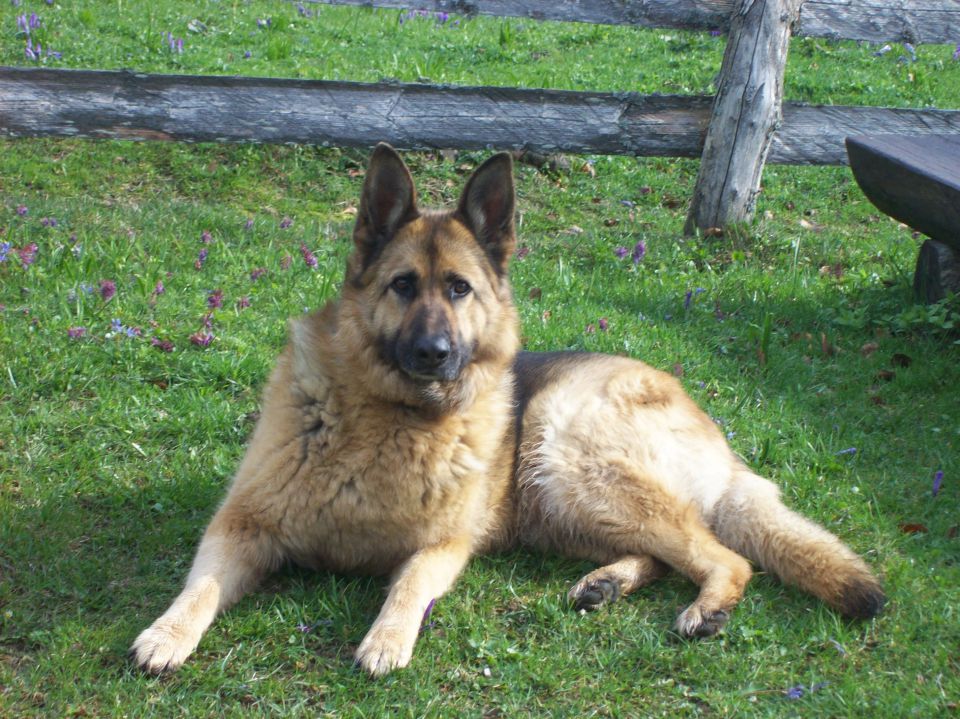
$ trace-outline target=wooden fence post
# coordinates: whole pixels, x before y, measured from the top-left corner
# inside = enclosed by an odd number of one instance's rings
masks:
[[[752,217],[763,169],[773,136],[780,123],[784,73],[791,30],[799,15],[800,0],[741,0],[731,19],[730,30],[698,176],[684,232],[689,235],[712,228],[747,221]]]

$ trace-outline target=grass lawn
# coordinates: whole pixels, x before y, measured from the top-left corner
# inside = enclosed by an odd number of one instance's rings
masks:
[[[960,301],[927,307],[914,304],[909,284],[920,239],[870,206],[845,168],[767,167],[756,222],[736,234],[692,241],[680,234],[698,165],[694,161],[573,156],[570,169],[553,175],[518,165],[520,249],[513,275],[527,349],[590,349],[630,355],[675,372],[753,467],[780,484],[788,503],[848,541],[882,575],[891,600],[887,613],[871,623],[848,623],[816,601],[758,573],[723,634],[709,641],[682,641],[669,630],[676,612],[696,596],[693,585],[675,574],[600,612],[580,617],[565,604],[566,590],[589,568],[581,562],[519,553],[477,559],[436,607],[409,668],[376,682],[352,668],[352,654],[385,596],[383,581],[285,570],[218,620],[180,673],[159,679],[143,676],[126,663],[126,648],[179,591],[201,533],[243,451],[267,372],[284,340],[286,319],[335,295],[341,279],[367,152],[308,147],[145,144],[37,139],[0,142],[0,716],[229,716],[249,714],[357,716],[940,716],[957,714],[960,701],[960,401]],[[709,93],[725,39],[692,33],[492,19],[401,17],[401,13],[274,1],[24,2],[0,3],[0,64],[363,80],[383,79],[681,93]],[[785,96],[812,102],[960,108],[960,63],[946,46],[881,46],[799,39],[792,44]],[[484,153],[407,154],[425,204],[450,203]],[[39,15],[30,38],[43,47],[39,60],[28,60],[18,15]],[[629,254],[640,242],[646,253],[635,263]]]

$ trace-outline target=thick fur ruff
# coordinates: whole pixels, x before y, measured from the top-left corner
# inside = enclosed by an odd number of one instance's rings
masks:
[[[677,380],[638,361],[602,355],[518,353],[517,322],[506,267],[514,248],[514,193],[509,155],[496,155],[473,173],[455,211],[420,211],[410,173],[391,147],[376,148],[364,183],[354,241],[341,296],[321,310],[291,323],[290,338],[265,389],[260,421],[223,502],[207,528],[185,586],[170,608],[136,639],[131,650],[135,663],[154,673],[182,665],[214,618],[285,561],[329,571],[389,574],[392,580],[384,606],[357,651],[357,663],[376,676],[408,664],[425,608],[448,590],[472,554],[523,545],[595,561],[601,566],[573,585],[569,597],[576,608],[594,609],[651,582],[672,567],[700,585],[699,597],[677,617],[676,630],[687,636],[711,636],[725,623],[752,573],[749,560],[812,593],[848,617],[873,617],[884,606],[884,593],[865,563],[829,532],[783,506],[774,485],[754,474],[731,452],[717,426],[686,396]]]

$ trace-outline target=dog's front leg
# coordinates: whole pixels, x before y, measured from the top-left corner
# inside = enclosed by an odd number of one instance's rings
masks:
[[[425,611],[432,600],[444,594],[450,587],[470,557],[472,541],[469,536],[455,538],[416,552],[396,570],[387,599],[373,625],[357,649],[356,656],[357,664],[374,676],[380,676],[409,664]]]

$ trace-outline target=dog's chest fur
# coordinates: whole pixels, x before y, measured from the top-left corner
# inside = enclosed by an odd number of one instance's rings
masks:
[[[241,469],[230,492],[246,498],[245,505],[261,507],[263,525],[271,529],[285,554],[304,566],[337,570],[379,573],[389,571],[414,552],[461,531],[465,524],[476,525],[481,541],[498,522],[494,509],[508,490],[491,484],[490,467],[502,453],[501,443],[486,439],[505,435],[508,412],[506,391],[491,392],[463,415],[430,418],[408,408],[370,400],[358,401],[353,391],[338,391],[337,382],[311,366],[306,376],[291,351],[281,360],[268,386],[263,414],[251,444],[263,445],[274,476],[268,483],[252,479],[265,473]]]

